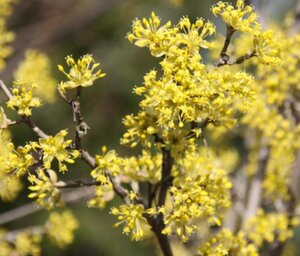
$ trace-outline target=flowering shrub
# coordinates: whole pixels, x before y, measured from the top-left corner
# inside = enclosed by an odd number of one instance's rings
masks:
[[[18,118],[7,117],[5,103],[0,109],[0,196],[3,201],[12,201],[16,199],[22,187],[27,185],[30,192],[27,197],[35,200],[38,205],[49,210],[64,207],[68,200],[62,191],[66,188],[93,187],[93,195],[87,202],[88,207],[103,208],[116,196],[123,202],[109,211],[117,220],[115,226],[123,228],[123,233],[135,241],[155,238],[164,256],[177,255],[177,248],[181,242],[184,255],[231,255],[235,256],[284,255],[284,248],[298,223],[297,214],[297,204],[298,180],[293,178],[299,173],[299,138],[300,134],[299,91],[300,35],[290,33],[292,25],[272,30],[264,30],[253,7],[245,4],[243,0],[237,0],[235,5],[221,1],[211,8],[212,13],[222,19],[227,29],[225,40],[220,39],[213,23],[200,18],[193,22],[186,16],[182,17],[177,24],[165,23],[152,11],[149,18],[135,19],[126,38],[137,47],[148,48],[151,55],[158,59],[159,69],[154,69],[145,74],[143,83],[134,88],[134,93],[141,97],[138,113],[124,116],[123,123],[127,129],[120,141],[122,145],[137,149],[137,156],[123,156],[102,146],[102,152],[92,156],[82,143],[90,128],[81,111],[81,90],[92,90],[95,81],[105,76],[98,63],[90,53],[78,59],[71,56],[66,57],[67,68],[58,64],[58,69],[67,79],[58,84],[50,77],[48,57],[38,51],[29,50],[24,61],[15,73],[15,80],[11,89],[0,80],[0,87],[7,99],[6,107],[16,111]],[[74,231],[78,226],[77,220],[68,209],[62,213],[52,212],[44,225],[25,228],[18,230],[0,229],[0,255],[41,255],[40,240],[45,236],[61,248],[73,242]],[[32,121],[35,109],[41,105],[43,100],[51,102],[55,99],[53,91],[55,85],[62,100],[72,108],[75,131],[73,135],[64,128],[52,136]],[[36,134],[36,139],[22,145],[14,145],[10,126],[24,124]],[[78,161],[84,161],[90,169],[90,178],[67,182],[64,176],[71,164],[75,166]],[[225,140],[234,131],[245,137],[246,156],[242,155],[236,147],[226,147]],[[1,33],[6,39],[0,51],[0,68],[7,56],[12,34],[1,26]],[[40,63],[37,73],[31,72],[32,62]],[[2,1],[0,9],[5,6],[9,13],[11,1]],[[0,18],[4,25],[7,14],[0,14]],[[204,54],[213,60],[210,64]],[[46,84],[47,90],[39,89]]]

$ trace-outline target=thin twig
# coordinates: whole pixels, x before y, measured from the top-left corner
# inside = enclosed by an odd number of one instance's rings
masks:
[[[270,155],[270,147],[265,145],[264,146],[262,141],[262,145],[260,147],[259,154],[259,158],[257,171],[252,181],[251,180],[251,185],[249,189],[247,201],[246,210],[243,217],[243,223],[245,224],[248,219],[256,213],[257,209],[261,206],[262,202],[262,197],[263,193],[262,188],[262,184],[263,180],[265,177],[266,170]]]
[[[0,81],[0,87],[1,89],[9,100],[10,99],[13,97],[10,91],[1,79]]]
[[[2,225],[19,219],[35,213],[39,211],[44,210],[44,208],[40,207],[39,207],[34,203],[28,203],[30,204],[23,205],[6,212],[0,214],[0,225]],[[86,199],[91,198],[94,194],[94,189],[92,188],[86,188],[84,189],[68,192],[64,194],[63,193],[62,200],[66,203],[75,203],[84,199]]]
[[[29,227],[21,229],[14,230],[7,233],[2,237],[1,236],[0,242],[5,241],[12,243],[14,243],[18,235],[22,232],[28,232],[32,235],[41,235],[45,233],[46,231],[46,230],[44,226],[31,226],[33,227]]]
[[[226,36],[223,47],[219,55],[219,57],[217,63],[214,65],[218,67],[223,65],[230,64],[231,61],[230,58],[227,53],[228,48],[231,41],[232,36],[235,31],[236,31],[232,26],[228,25],[226,27]]]
[[[90,187],[88,186],[98,186],[102,184],[101,182],[94,180],[85,180],[79,179],[81,180],[74,180],[65,182],[57,183],[55,187],[60,189],[69,188]]]
[[[36,125],[34,123],[31,119],[30,117],[23,115],[22,114],[21,119],[18,123],[24,123],[28,126],[36,133],[38,137],[42,138],[46,138],[49,136],[44,132]],[[13,97],[10,91],[7,86],[6,86],[2,80],[0,80],[0,86],[1,90],[2,90],[8,99],[9,100]]]
[[[25,116],[21,116],[21,117],[23,121],[23,123],[25,123],[32,131],[36,133],[36,135],[40,138],[46,138],[50,136],[47,134],[41,129],[32,121],[30,117]]]

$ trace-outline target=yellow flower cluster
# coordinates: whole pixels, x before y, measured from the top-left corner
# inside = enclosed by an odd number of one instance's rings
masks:
[[[252,30],[256,30],[260,28],[260,25],[257,20],[257,15],[254,11],[252,7],[248,5],[245,6],[244,1],[245,0],[237,0],[236,4],[236,8],[229,3],[221,1],[211,8],[214,15],[220,15],[222,19],[226,24],[226,25],[231,27],[236,30],[243,32],[251,32]]]
[[[248,5],[245,6],[244,0],[238,0],[235,7],[230,3],[225,2],[221,1],[212,7],[212,12],[216,15],[220,15],[223,20],[227,26],[227,36],[232,35],[236,31],[245,32],[250,33],[250,37],[248,34],[242,34],[243,41],[238,41],[243,44],[236,47],[239,53],[248,44],[249,40],[245,40],[245,35],[252,39],[250,44],[251,48],[247,49],[244,54],[249,54],[250,52],[253,56],[257,56],[261,63],[266,64],[278,65],[281,60],[281,47],[280,40],[273,36],[272,30],[262,31],[257,15],[252,7]],[[239,58],[243,55],[238,55]]]
[[[123,120],[123,124],[127,127],[127,131],[120,140],[121,144],[129,146],[133,148],[134,147],[139,143],[143,145],[148,147],[151,146],[150,139],[151,141],[151,135],[152,135],[158,132],[158,128],[153,126],[152,124],[155,123],[155,118],[154,118],[149,115],[144,111],[140,111],[137,115],[126,115]]]
[[[66,210],[61,213],[54,212],[50,214],[48,221],[46,223],[46,232],[52,242],[58,246],[62,248],[63,248],[67,246],[73,242],[74,238],[74,232],[78,227],[78,223],[75,217],[70,210]]]
[[[9,133],[7,129],[8,127],[12,122],[9,118],[8,119],[2,107],[0,107],[0,140],[2,140],[2,135],[4,130],[6,129],[6,133],[8,134]]]
[[[110,182],[106,176],[107,171],[111,172],[114,176],[118,175],[120,172],[120,165],[122,160],[117,154],[115,150],[109,150],[107,153],[107,149],[104,145],[102,148],[103,155],[96,155],[95,158],[96,167],[91,173],[92,177],[96,180],[102,182],[100,183],[106,184]]]
[[[1,133],[0,134],[0,150],[1,154],[0,161],[0,196],[1,200],[6,201],[14,201],[17,196],[22,188],[23,187],[19,177],[15,175],[11,175],[11,170],[7,164],[6,160],[7,158],[11,154],[8,149],[7,144],[4,140],[8,140],[9,138],[9,134],[5,132]]]
[[[33,96],[33,91],[36,87],[36,85],[34,84],[29,84],[25,82],[20,80],[15,82],[12,91],[12,98],[7,102],[7,106],[12,109],[17,110],[19,115],[30,116],[32,113],[32,108],[41,106],[41,102],[39,98]]]
[[[197,255],[202,256],[224,256],[228,255],[233,256],[259,256],[258,252],[256,248],[253,244],[249,244],[246,239],[244,235],[240,231],[237,235],[233,235],[231,231],[227,229],[222,229],[217,235],[213,237],[200,248]]]
[[[56,173],[52,170],[47,170],[47,175],[44,170],[40,169],[39,169],[37,170],[36,171],[36,175],[29,174],[28,179],[28,180],[32,185],[28,187],[32,192],[27,196],[30,198],[36,198],[36,203],[39,205],[44,207],[48,209],[51,209],[56,206],[61,206],[64,204],[61,200],[61,194],[60,190],[56,187],[57,182],[57,178]]]
[[[58,161],[59,167],[59,171],[62,172],[66,172],[67,170],[67,166],[62,162],[73,163],[74,163],[74,159],[78,157],[79,157],[80,154],[78,150],[71,150],[67,148],[71,146],[72,140],[65,140],[65,136],[67,135],[67,131],[66,130],[62,130],[54,136],[50,136],[46,138],[43,138],[39,139],[39,144],[35,143],[35,148],[40,148],[43,152],[43,162],[46,169],[50,169],[51,168],[51,164],[55,157]]]
[[[292,116],[298,100],[297,95],[299,89],[300,76],[297,70],[300,62],[300,55],[299,51],[300,41],[300,37],[296,35],[288,37],[287,35],[288,31],[281,31],[278,27],[276,36],[281,44],[282,65],[269,66],[258,64],[257,71],[257,78],[253,88],[256,92],[257,98],[252,107],[242,119],[242,122],[252,128],[257,135],[253,144],[250,155],[248,168],[252,174],[256,172],[258,161],[258,149],[261,138],[264,138],[266,146],[270,147],[270,153],[268,159],[268,163],[265,178],[263,182],[264,193],[267,197],[272,199],[279,198],[288,199],[288,187],[290,183],[293,163],[295,159],[295,153],[300,147],[298,140],[300,133],[300,125],[296,123],[295,118]],[[268,120],[268,125],[265,125],[265,120]]]
[[[41,239],[41,235],[37,235],[33,234],[29,231],[23,231],[18,234],[15,241],[15,247],[17,254],[17,255],[24,256],[37,256],[41,255],[41,250],[40,245]]]
[[[27,231],[26,229],[18,232],[15,238],[14,236],[12,240],[7,241],[4,237],[10,233],[2,229],[0,229],[0,255],[3,256],[10,256],[14,255],[27,256],[37,256],[41,255],[41,250],[40,245],[41,239],[41,235],[37,234],[33,234],[29,229]]]
[[[20,177],[27,173],[29,171],[29,167],[33,165],[35,161],[34,157],[29,153],[31,153],[33,149],[31,145],[32,144],[27,144],[23,147],[19,146],[16,150],[14,144],[11,142],[7,142],[5,146],[7,151],[7,155],[1,155],[0,158],[0,163],[3,167],[6,173],[12,176]]]
[[[142,182],[150,182],[151,184],[155,184],[159,182],[161,179],[161,166],[162,158],[161,154],[152,155],[148,150],[143,150],[141,155],[137,157],[123,158],[122,164],[121,165],[122,175],[129,177],[131,181],[132,180]]]
[[[253,41],[254,49],[256,55],[262,64],[279,64],[281,61],[280,57],[279,59],[281,53],[281,49],[280,45],[276,39],[274,38],[272,30],[266,30],[268,31],[260,32],[254,32],[254,37]]]
[[[148,47],[152,55],[156,57],[164,57],[160,63],[163,75],[159,77],[158,72],[154,70],[145,75],[143,85],[135,88],[134,92],[144,97],[140,104],[141,111],[136,115],[126,116],[123,122],[128,129],[120,143],[134,147],[140,142],[144,145],[151,146],[151,135],[157,135],[165,145],[183,144],[187,141],[185,137],[190,135],[190,125],[199,124],[207,120],[216,125],[232,126],[235,122],[236,105],[238,101],[246,110],[254,97],[251,85],[253,77],[243,72],[234,73],[217,68],[208,69],[202,62],[202,57],[199,52],[199,48],[208,48],[212,45],[205,39],[214,33],[215,29],[212,23],[198,19],[193,23],[186,17],[182,18],[176,26],[172,27],[170,21],[161,27],[159,17],[152,13],[150,19],[134,20],[131,33],[128,34],[128,39],[140,47]],[[201,131],[194,131],[199,135]],[[181,150],[181,146],[177,145]]]
[[[0,229],[0,244],[1,252],[1,256],[11,256],[13,253],[13,248],[11,244],[4,239],[3,239],[7,233],[4,229]]]
[[[73,89],[79,87],[86,87],[91,86],[96,79],[104,77],[106,73],[102,73],[101,69],[96,70],[100,65],[100,63],[95,63],[94,59],[93,59],[92,55],[85,55],[76,61],[74,59],[71,55],[66,57],[66,62],[70,69],[68,72],[65,71],[62,65],[58,65],[58,69],[65,74],[68,79],[68,82],[61,82],[59,85],[59,89],[63,94],[66,90]]]
[[[89,200],[87,204],[89,208],[105,208],[106,205],[108,201],[112,200],[114,196],[114,193],[113,188],[111,183],[105,183],[107,184],[102,184],[98,186],[95,187],[95,197]]]
[[[27,84],[34,84],[35,86],[34,94],[43,100],[49,102],[53,102],[55,98],[56,89],[57,83],[53,77],[52,79],[51,72],[51,65],[50,60],[47,55],[37,50],[27,50],[25,53],[25,59],[21,61],[17,69],[14,73],[14,77],[15,81],[23,81]]]
[[[111,210],[111,214],[119,216],[117,217],[119,222],[115,223],[115,227],[122,225],[124,225],[123,232],[127,235],[131,234],[131,239],[136,241],[141,240],[144,236],[145,231],[145,226],[148,226],[147,221],[144,216],[143,218],[144,210],[144,206],[140,204],[133,204],[133,203],[128,205],[124,204],[120,205],[120,207],[119,208],[113,207]],[[134,194],[131,194],[131,197],[134,197]]]
[[[248,238],[258,247],[262,246],[264,242],[271,243],[276,240],[280,242],[284,242],[293,236],[293,228],[300,223],[296,218],[290,218],[284,213],[266,213],[261,209],[259,209],[256,215],[248,220],[245,227],[245,233]]]
[[[166,226],[162,234],[170,234],[175,231],[183,241],[187,241],[192,234],[199,229],[199,222],[205,219],[212,225],[221,225],[222,212],[231,205],[229,190],[232,186],[225,171],[215,167],[213,161],[203,152],[188,152],[176,168],[177,175],[170,190],[170,206],[167,204],[159,210],[164,213],[165,217],[164,222]]]
[[[12,48],[10,44],[14,39],[14,33],[11,32],[7,30],[7,26],[6,23],[7,17],[11,14],[12,10],[12,5],[17,1],[15,0],[2,0],[0,3],[0,32],[1,36],[0,43],[0,70],[4,68],[5,66],[5,59],[10,56],[12,52]]]

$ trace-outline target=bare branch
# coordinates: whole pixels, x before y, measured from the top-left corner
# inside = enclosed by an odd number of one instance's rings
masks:
[[[36,133],[38,137],[43,138],[47,138],[48,136],[46,133],[41,130],[38,126],[34,124],[30,117],[23,115],[22,114],[21,119],[16,123],[25,123],[32,131]],[[4,93],[8,99],[9,100],[13,97],[10,91],[7,86],[6,86],[2,80],[0,80],[0,87],[1,89]]]
[[[218,67],[223,65],[230,64],[231,62],[230,58],[227,53],[228,48],[231,41],[232,36],[235,31],[235,30],[232,26],[228,25],[227,24],[226,31],[226,36],[223,47],[219,55],[219,57],[217,63],[214,65]]]
[[[255,214],[257,210],[261,205],[262,201],[263,190],[262,192],[262,183],[265,176],[265,174],[269,158],[270,152],[270,147],[263,145],[261,145],[259,152],[259,157],[258,168],[256,173],[252,181],[249,189],[247,201],[246,210],[243,217],[243,221],[244,225],[245,223],[251,216],[255,215]]]
[[[7,86],[6,86],[2,80],[0,80],[0,87],[1,89],[9,100],[10,99],[13,97],[10,91]]]
[[[85,180],[79,179],[81,180],[75,180],[64,182],[58,183],[55,187],[60,189],[69,188],[76,188],[83,187],[96,186],[101,185],[101,182],[94,180]]]
[[[32,226],[34,227],[29,227],[21,229],[13,230],[14,231],[9,231],[5,236],[0,239],[0,243],[2,241],[6,241],[12,243],[16,240],[17,236],[22,232],[26,231],[33,235],[41,235],[45,233],[46,231],[44,226]]]
[[[25,116],[21,116],[21,117],[23,121],[23,123],[24,123],[40,138],[46,138],[50,136],[48,135],[33,122],[30,117]]]
[[[0,225],[2,225],[16,220],[27,216],[35,213],[41,210],[44,210],[44,208],[39,207],[34,203],[31,203],[24,205],[11,210],[0,214]],[[94,189],[92,188],[84,188],[86,189],[77,190],[69,192],[63,194],[62,199],[65,203],[75,203],[80,201],[83,200],[91,198],[94,194]]]

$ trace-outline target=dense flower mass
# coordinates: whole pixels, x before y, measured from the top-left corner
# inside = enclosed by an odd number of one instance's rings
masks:
[[[166,206],[159,210],[164,212],[165,218],[164,222],[166,226],[163,231],[164,234],[170,234],[175,231],[183,241],[187,241],[192,234],[200,227],[199,224],[203,219],[207,219],[210,225],[221,225],[222,215],[223,210],[230,207],[231,203],[230,199],[229,190],[232,185],[226,176],[226,172],[223,170],[214,166],[211,158],[196,152],[187,152],[177,168],[177,172],[181,175],[175,176],[174,184],[170,189],[170,199],[172,207]]]
[[[223,256],[227,255],[238,256],[259,256],[257,249],[254,245],[246,243],[247,241],[242,233],[238,233],[237,235],[232,234],[231,230],[224,229],[221,231],[203,246],[199,251],[198,255],[203,256]]]
[[[257,247],[261,247],[264,242],[272,243],[275,239],[280,242],[284,242],[293,236],[292,228],[298,224],[298,220],[295,218],[289,219],[285,214],[281,213],[269,213],[271,214],[266,213],[261,209],[259,209],[256,215],[249,219],[246,225],[245,231],[248,237]]]

